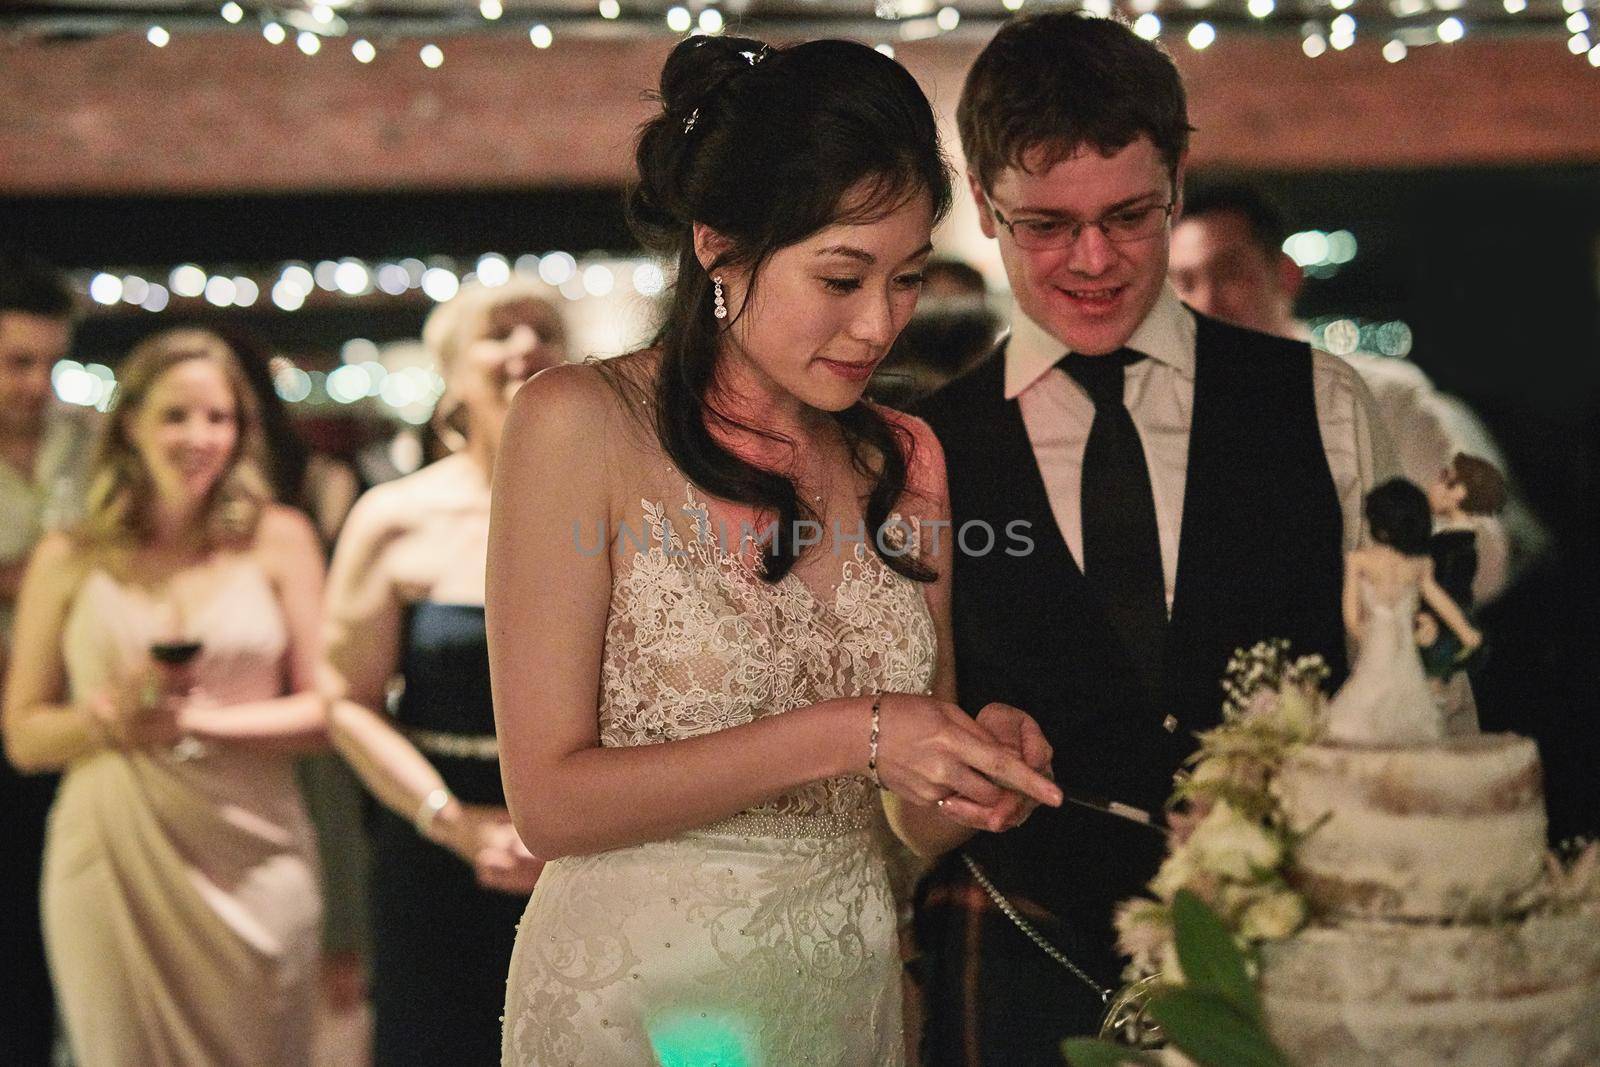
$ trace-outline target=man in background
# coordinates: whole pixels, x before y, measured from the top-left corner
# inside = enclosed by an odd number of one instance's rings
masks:
[[[1183,301],[1196,310],[1234,324],[1296,340],[1308,340],[1309,332],[1293,313],[1304,279],[1300,268],[1282,249],[1288,230],[1280,211],[1259,189],[1243,183],[1197,184],[1187,192],[1183,212],[1173,229],[1168,278]],[[1462,452],[1483,458],[1505,472],[1505,458],[1475,414],[1459,401],[1439,392],[1423,370],[1408,360],[1359,352],[1343,355],[1369,388],[1394,445],[1400,473],[1427,491]],[[1478,605],[1494,600],[1541,548],[1546,538],[1537,520],[1513,497],[1503,518],[1487,517],[1476,526],[1480,562],[1473,592]]]
[[[51,369],[67,353],[72,332],[73,295],[56,275],[32,263],[0,260],[0,680],[6,673],[13,609],[31,550],[45,531],[76,519],[83,499],[83,477],[95,429],[83,411],[63,408],[53,396]],[[0,759],[0,917],[0,1044],[6,1063],[26,1067],[49,1065],[54,1034],[54,1002],[40,934],[39,888],[44,822],[55,789],[54,777],[22,776]]]

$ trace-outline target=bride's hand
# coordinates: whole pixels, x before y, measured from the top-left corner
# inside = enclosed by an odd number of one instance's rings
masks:
[[[939,810],[956,821],[979,829],[1005,829],[1009,820],[1024,812],[1007,803],[1008,798],[1019,798],[1019,804],[1059,806],[1062,797],[1055,784],[1022,756],[1020,744],[1015,750],[955,705],[924,696],[905,694],[884,694],[880,708],[879,777],[885,789],[924,806],[942,803]],[[1016,728],[1019,738],[1027,728],[1005,715],[994,713],[990,720]],[[1028,742],[1030,754],[1040,760],[1041,736]]]
[[[1052,761],[1053,751],[1036,721],[1023,710],[1001,703],[991,703],[979,712],[976,721],[998,742],[1017,754],[1028,767],[1053,781]],[[945,815],[965,824],[995,832],[1001,832],[1022,825],[1038,805],[1036,800],[1025,794],[1007,790],[995,804],[984,805],[971,798],[961,796],[949,797],[939,808]]]

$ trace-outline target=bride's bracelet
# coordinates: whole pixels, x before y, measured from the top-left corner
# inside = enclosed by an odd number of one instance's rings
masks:
[[[877,769],[880,732],[880,724],[882,697],[882,692],[874,694],[870,711],[870,725],[868,741],[868,755],[867,768],[873,786],[881,790],[883,786]]]

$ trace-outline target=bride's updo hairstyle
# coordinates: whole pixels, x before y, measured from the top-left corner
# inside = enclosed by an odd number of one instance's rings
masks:
[[[702,490],[776,514],[780,536],[766,549],[764,577],[774,583],[788,572],[798,556],[790,533],[798,520],[816,518],[790,478],[747,462],[717,442],[707,421],[782,441],[772,430],[743,423],[717,408],[710,396],[724,323],[714,317],[711,275],[727,267],[749,268],[747,306],[771,255],[836,224],[864,224],[884,218],[917,196],[929,196],[937,220],[950,208],[951,184],[931,108],[915,80],[897,62],[855,41],[820,40],[778,49],[744,38],[695,36],[681,43],[669,54],[659,82],[660,113],[642,128],[635,151],[639,180],[628,196],[628,215],[634,233],[647,248],[677,257],[677,279],[665,321],[654,341],[662,357],[654,395],[655,430],[668,457]],[[912,438],[862,401],[834,415],[859,471],[875,480],[865,509],[868,531],[880,531],[906,488]],[[696,258],[692,227],[697,221],[717,231],[730,245],[708,271]],[[868,537],[887,565],[905,576],[928,581],[934,574],[916,559]]]
[[[1427,496],[1419,487],[1404,478],[1397,477],[1386,481],[1369,492],[1365,500],[1365,513],[1374,541],[1392,548],[1405,556],[1420,556],[1428,554],[1433,519]]]

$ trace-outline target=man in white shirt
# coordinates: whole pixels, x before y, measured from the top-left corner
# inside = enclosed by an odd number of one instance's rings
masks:
[[[72,296],[57,277],[31,264],[0,261],[0,681],[5,674],[12,610],[32,548],[47,527],[65,524],[77,515],[92,429],[85,420],[59,407],[52,392],[51,368],[66,355],[71,334]],[[54,1005],[40,937],[38,891],[44,819],[53,794],[54,778],[22,777],[0,759],[0,833],[5,853],[0,858],[0,957],[5,960],[0,981],[0,1047],[8,1051],[7,1063],[43,1067],[49,1063],[54,1033]]]
[[[1186,192],[1183,216],[1174,223],[1168,276],[1179,296],[1194,310],[1243,327],[1288,338],[1305,339],[1309,333],[1293,312],[1304,279],[1300,267],[1281,249],[1287,234],[1282,215],[1266,196],[1251,185],[1230,182],[1212,184]],[[1505,471],[1504,457],[1478,418],[1463,403],[1439,392],[1423,370],[1407,360],[1354,351],[1344,356],[1372,392],[1378,412],[1394,445],[1400,473],[1426,490],[1431,487],[1459,453],[1477,456]],[[1511,577],[1541,551],[1548,537],[1520,500],[1512,498],[1504,517],[1476,516],[1472,525],[1480,561],[1473,584],[1473,598],[1479,606],[1493,600],[1505,589]]]
[[[1197,732],[1220,720],[1220,678],[1234,649],[1279,636],[1345,670],[1344,635],[1339,606],[1344,553],[1361,541],[1363,495],[1392,471],[1388,444],[1366,388],[1347,363],[1299,345],[1192,314],[1166,284],[1170,218],[1180,213],[1189,128],[1183,87],[1169,57],[1120,22],[1052,11],[1008,22],[972,66],[957,115],[983,232],[997,241],[1015,299],[1010,338],[997,354],[920,407],[945,446],[953,524],[1027,522],[1032,552],[955,553],[951,585],[956,674],[963,707],[1005,702],[1032,713],[1053,747],[1055,776],[1067,792],[1159,811]],[[1154,875],[1164,839],[1135,824],[1071,804],[1036,812],[1017,831],[973,834],[951,823],[940,840],[918,841],[926,851],[949,850],[919,888],[917,925],[927,1022],[922,1049],[926,1066],[1054,1062],[1061,1037],[1096,1031],[1106,995],[1121,979],[1110,926],[1111,908]]]

